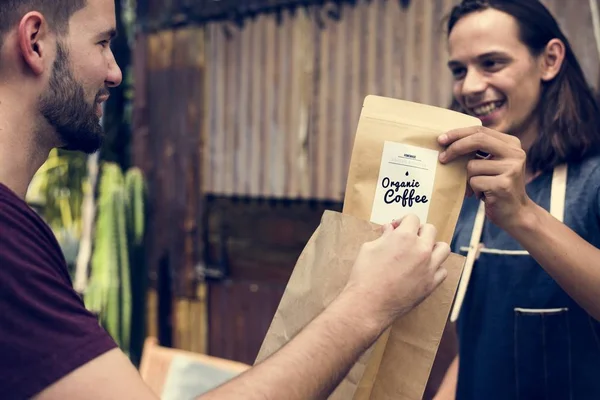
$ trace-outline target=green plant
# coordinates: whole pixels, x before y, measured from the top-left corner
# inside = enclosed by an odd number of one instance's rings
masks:
[[[125,353],[130,354],[132,325],[132,305],[135,296],[142,295],[139,291],[132,291],[132,275],[137,279],[143,279],[146,272],[139,257],[144,235],[144,226],[145,186],[141,171],[137,168],[130,168],[124,176],[119,166],[113,163],[105,163],[102,167],[98,197],[98,210],[89,284],[84,295],[86,307],[99,315],[100,322],[111,335]]]

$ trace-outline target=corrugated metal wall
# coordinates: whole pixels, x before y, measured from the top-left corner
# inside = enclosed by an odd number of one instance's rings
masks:
[[[450,102],[451,78],[446,66],[446,55],[444,18],[456,0],[418,0],[404,10],[397,1],[374,0],[370,2],[362,1],[356,6],[333,7],[288,15],[278,24],[274,16],[264,15],[247,22],[241,30],[232,24],[208,24],[206,34],[208,99],[207,104],[207,143],[204,167],[204,188],[207,193],[242,196],[288,198],[308,198],[342,201],[353,140],[363,99],[368,94],[376,94],[443,106]],[[596,82],[599,60],[594,39],[589,2],[585,0],[560,0],[545,0],[545,4],[555,13],[571,41],[586,73],[592,82]],[[341,15],[339,22],[327,17],[330,10]]]

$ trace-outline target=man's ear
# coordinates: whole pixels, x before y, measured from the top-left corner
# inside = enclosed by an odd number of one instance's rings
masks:
[[[542,81],[549,81],[555,78],[559,72],[563,64],[566,52],[566,48],[564,44],[561,40],[555,38],[549,41],[544,51],[541,55]]]
[[[18,45],[23,59],[34,74],[41,74],[46,67],[47,57],[51,57],[49,44],[50,40],[47,22],[42,14],[38,12],[28,12],[21,20],[18,29]]]

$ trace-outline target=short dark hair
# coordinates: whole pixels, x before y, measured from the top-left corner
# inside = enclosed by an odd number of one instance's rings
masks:
[[[85,7],[87,0],[0,0],[0,48],[2,47],[4,35],[17,24],[26,13],[32,11],[40,11],[45,17],[52,30],[56,33],[62,35],[68,33],[68,23],[71,16],[77,11]]]
[[[544,5],[539,0],[464,0],[453,8],[448,18],[447,33],[449,35],[457,22],[466,15],[488,9],[495,9],[511,15],[517,22],[519,29],[519,39],[526,45],[533,57],[541,54],[550,40],[557,38],[565,44],[565,58],[558,74],[554,79],[543,84],[538,110],[540,118],[540,130],[536,140],[528,152],[528,167],[534,171],[547,171],[562,163],[575,161],[590,155],[600,147],[600,112],[593,90],[588,83],[569,42],[560,28],[556,20]],[[460,111],[460,106],[455,99],[451,107]]]

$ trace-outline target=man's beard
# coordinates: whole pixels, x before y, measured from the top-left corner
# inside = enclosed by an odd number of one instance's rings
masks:
[[[39,108],[42,115],[55,130],[61,143],[61,147],[68,150],[81,151],[90,154],[95,152],[101,147],[104,134],[96,110],[97,101],[100,96],[108,93],[106,89],[102,89],[97,95],[93,105],[86,102],[84,89],[74,78],[69,66],[68,53],[62,44],[57,43],[57,56],[53,66],[52,74],[50,78],[48,91],[40,97]]]

